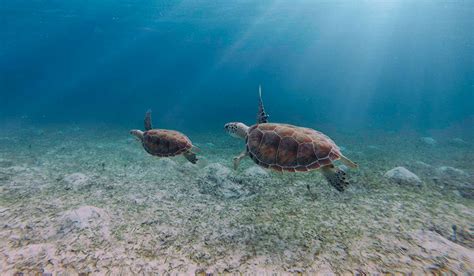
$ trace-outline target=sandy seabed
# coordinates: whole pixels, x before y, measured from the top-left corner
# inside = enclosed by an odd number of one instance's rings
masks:
[[[146,154],[137,141],[124,130],[63,126],[43,128],[6,126],[0,129],[0,275],[41,273],[59,275],[201,274],[208,273],[280,274],[293,273],[330,275],[352,275],[402,273],[415,275],[447,272],[471,276],[474,270],[474,149],[472,137],[434,136],[436,142],[423,140],[418,134],[368,133],[332,135],[345,154],[361,166],[358,170],[348,171],[351,187],[342,194],[328,185],[318,172],[294,174],[269,172],[254,165],[250,159],[246,159],[237,171],[232,170],[232,157],[244,150],[244,143],[221,133],[189,133],[190,137],[201,150],[198,165],[192,165],[183,158],[159,159]],[[394,182],[384,176],[385,172],[399,166],[407,168],[421,179],[421,185]]]

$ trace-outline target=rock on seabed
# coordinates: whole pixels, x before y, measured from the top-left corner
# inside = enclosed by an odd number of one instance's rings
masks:
[[[270,176],[270,175],[267,171],[260,167],[256,166],[253,166],[247,169],[243,172],[243,176],[250,178],[260,179],[269,178]]]
[[[453,264],[458,263],[458,264],[450,268],[459,273],[465,272],[462,263],[464,260],[468,263],[474,263],[474,256],[473,251],[467,248],[453,242],[445,238],[437,233],[430,231],[425,231],[420,230],[410,233],[410,235],[414,241],[416,241],[419,246],[422,250],[421,252],[430,256],[444,256],[449,254],[450,260]],[[441,274],[433,273],[433,275],[445,275]],[[466,273],[461,275],[472,275],[468,273]],[[457,275],[455,274],[446,274],[449,275]]]
[[[63,212],[60,218],[61,224],[60,228],[59,233],[66,233],[73,232],[83,230],[87,228],[100,228],[99,234],[100,232],[104,238],[109,238],[109,231],[110,217],[106,211],[100,208],[93,206],[81,206],[79,208]]]
[[[229,168],[222,165],[218,163],[212,163],[204,168],[199,178],[198,183],[200,192],[204,194],[209,194],[214,196],[223,198],[227,199],[234,198],[239,198],[248,194],[249,192],[243,187],[238,183],[236,183],[233,173]]]
[[[421,186],[422,182],[419,177],[407,169],[403,167],[397,167],[395,168],[390,170],[385,173],[384,176],[385,177],[394,182],[398,184],[405,185],[417,186]]]
[[[434,138],[430,137],[421,137],[420,140],[427,145],[434,146],[438,143],[437,142]]]
[[[177,165],[176,161],[175,161],[170,158],[159,158],[154,165],[158,167],[159,169],[164,170],[175,170],[177,166]]]
[[[5,168],[13,166],[15,164],[12,161],[0,158],[0,168]]]
[[[454,138],[450,140],[450,143],[457,146],[466,146],[470,144],[468,143],[464,140],[460,138]]]
[[[69,188],[76,190],[83,186],[87,184],[89,180],[89,177],[86,175],[82,173],[71,173],[73,174],[66,175],[63,180]]]
[[[463,170],[448,166],[444,166],[437,168],[437,172],[440,176],[448,178],[457,178],[468,177],[469,175],[469,174],[463,171]]]

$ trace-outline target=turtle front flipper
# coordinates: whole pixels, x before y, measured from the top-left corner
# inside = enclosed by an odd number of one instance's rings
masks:
[[[198,159],[195,153],[190,151],[188,151],[183,154],[185,158],[193,164],[196,164],[198,160]]]
[[[345,164],[347,166],[351,168],[357,168],[358,166],[358,164],[352,161],[343,155],[341,155],[340,158],[341,162]]]
[[[259,124],[264,123],[268,123],[268,118],[269,116],[265,111],[262,99],[261,86],[259,86],[259,109],[257,115],[257,123]]]
[[[330,184],[340,192],[343,192],[348,187],[349,183],[346,179],[346,174],[342,169],[338,168],[331,164],[323,167],[322,166],[321,171],[322,173]]]
[[[234,171],[235,170],[237,170],[240,164],[240,161],[247,156],[248,156],[248,153],[246,149],[245,151],[238,155],[239,156],[234,157],[233,162]]]
[[[144,121],[144,126],[146,131],[147,131],[152,129],[152,125],[151,114],[152,112],[150,108],[146,113]]]

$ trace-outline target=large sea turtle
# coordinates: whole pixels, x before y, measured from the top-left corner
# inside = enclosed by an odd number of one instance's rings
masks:
[[[261,94],[261,88],[259,88],[259,110],[257,116],[257,123],[250,127],[240,122],[230,122],[225,125],[225,130],[232,136],[246,140],[246,149],[238,156],[234,158],[234,168],[237,169],[241,160],[246,156],[250,156],[255,163],[265,168],[269,168],[277,171],[300,172],[304,172],[319,169],[331,185],[339,191],[344,191],[349,184],[345,178],[346,173],[341,169],[333,165],[333,161],[340,159],[347,167],[356,168],[357,165],[342,154],[339,147],[326,135],[318,131],[312,129],[286,124],[268,122],[268,116],[264,109]]]
[[[152,129],[151,114],[150,110],[146,112],[144,123],[145,127],[145,131],[137,130],[131,130],[130,133],[135,136],[141,141],[144,148],[149,154],[160,157],[170,157],[183,154],[186,159],[192,163],[195,164],[198,160],[194,152],[197,148],[193,146],[191,140],[181,132],[163,129]]]

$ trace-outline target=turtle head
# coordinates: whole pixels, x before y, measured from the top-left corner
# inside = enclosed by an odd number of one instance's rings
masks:
[[[143,141],[143,138],[144,132],[140,130],[138,130],[134,129],[136,130],[131,130],[130,133],[131,134],[138,138],[141,141]]]
[[[233,137],[238,138],[245,139],[247,136],[248,131],[249,127],[244,124],[240,122],[232,122],[225,124],[225,126],[224,127],[226,132]]]

